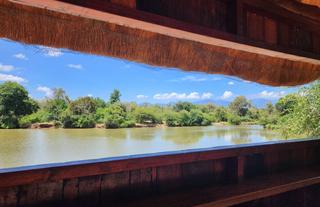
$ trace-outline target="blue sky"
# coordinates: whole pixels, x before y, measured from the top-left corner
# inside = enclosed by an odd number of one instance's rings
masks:
[[[209,100],[216,102],[225,102],[233,100],[235,96],[243,95],[252,100],[256,100],[275,101],[288,93],[296,91],[298,87],[291,88],[281,87],[271,87],[246,81],[233,77],[218,75],[210,75],[202,73],[196,73],[186,72],[176,69],[160,68],[113,58],[90,55],[73,52],[65,50],[36,46],[29,46],[3,39],[0,39],[0,83],[7,80],[15,81],[20,83],[27,88],[32,98],[41,99],[52,96],[52,88],[64,88],[69,96],[73,99],[84,96],[100,97],[107,100],[111,92],[116,88],[122,92],[122,101],[135,101],[139,103],[149,102],[152,103],[169,103],[179,101],[184,101],[199,102]]]

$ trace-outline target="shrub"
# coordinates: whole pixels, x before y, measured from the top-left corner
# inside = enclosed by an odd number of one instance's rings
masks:
[[[230,114],[228,118],[228,122],[233,125],[240,125],[241,124],[241,120],[240,116],[236,115]]]
[[[72,114],[77,115],[91,114],[95,113],[97,108],[96,104],[96,100],[90,97],[82,97],[70,103],[70,104],[69,108],[72,113]]]
[[[105,128],[121,128],[132,127],[134,126],[134,122],[132,118],[128,115],[124,106],[118,103],[114,103],[116,104],[111,104],[106,110],[104,124],[105,122]]]
[[[29,128],[32,124],[37,123],[46,122],[48,119],[49,113],[43,110],[41,110],[37,112],[20,118],[19,122],[19,126],[22,128]]]
[[[216,109],[214,113],[215,113],[215,118],[217,122],[224,122],[228,121],[228,114],[226,109],[222,107],[220,107]]]
[[[63,117],[63,121],[62,124],[64,128],[94,128],[96,123],[95,122],[94,117],[89,115],[67,115]]]
[[[157,124],[161,123],[161,119],[158,117],[157,117],[156,113],[154,113],[151,109],[143,108],[139,108],[134,112],[134,116],[137,123],[144,124]]]
[[[180,121],[177,113],[169,113],[171,114],[167,114],[165,118],[165,122],[168,127],[176,127],[180,126]]]

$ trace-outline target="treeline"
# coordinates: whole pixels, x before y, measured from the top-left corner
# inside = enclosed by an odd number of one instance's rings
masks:
[[[188,102],[179,102],[175,104],[162,105],[148,104],[138,105],[134,102],[130,103],[124,103],[120,101],[121,94],[119,90],[114,90],[107,102],[100,98],[82,97],[75,100],[71,100],[63,89],[54,89],[54,93],[53,97],[42,101],[36,101],[30,98],[28,93],[23,86],[12,82],[6,82],[0,85],[0,128],[29,128],[32,124],[41,123],[52,123],[55,127],[72,128],[92,128],[98,125],[107,128],[122,128],[150,126],[155,126],[161,124],[171,127],[190,126],[207,126],[217,122],[222,122],[234,125],[238,125],[242,123],[253,124],[261,124],[267,128],[278,129],[284,129],[285,133],[319,135],[320,104],[319,101],[319,83],[303,90],[296,94],[292,94],[280,99],[275,106],[271,103],[261,110],[255,107],[243,96],[238,97],[226,107],[218,106],[211,104],[196,105]]]

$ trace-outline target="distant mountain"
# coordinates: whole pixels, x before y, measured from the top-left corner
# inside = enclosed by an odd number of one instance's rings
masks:
[[[227,106],[229,105],[231,101],[223,100],[215,100],[207,99],[209,100],[205,100],[195,101],[192,103],[197,104],[207,104],[211,103],[220,106]],[[262,99],[253,99],[255,100],[250,100],[253,105],[258,108],[264,108],[270,102],[274,104],[278,101],[275,100],[271,101],[272,100]]]
[[[230,103],[230,101],[224,100],[213,100],[210,99],[206,100],[195,101],[192,103],[197,104],[207,104],[211,103],[215,105],[222,106],[228,106]]]

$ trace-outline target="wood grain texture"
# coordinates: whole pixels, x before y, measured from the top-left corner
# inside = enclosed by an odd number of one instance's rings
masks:
[[[304,188],[320,183],[319,159],[320,149],[320,140],[303,140],[245,146],[183,152],[169,155],[159,155],[143,156],[136,158],[128,157],[124,159],[117,158],[113,160],[88,163],[82,163],[60,166],[53,166],[46,168],[22,171],[16,172],[9,172],[0,174],[0,207],[17,206],[21,207],[28,206],[134,206],[140,207],[147,206],[192,206],[202,204],[217,206],[226,206],[238,204],[245,207],[247,202],[255,201],[260,204],[268,204],[268,197],[276,196],[276,199],[271,199],[275,205],[282,204],[283,199],[289,199],[289,203],[300,203],[300,199],[305,201]],[[297,191],[296,196],[292,198],[283,195],[290,191]],[[33,183],[32,178],[33,175],[50,175],[41,179],[36,176]],[[299,202],[293,201],[299,198]],[[16,181],[9,183],[5,181]]]
[[[136,0],[110,0],[111,2],[117,4],[127,7],[132,8],[136,8]]]
[[[73,164],[61,166],[52,166],[41,169],[36,169],[21,170],[18,172],[10,172],[0,173],[0,188],[21,185],[36,183],[64,180],[81,177],[115,173],[134,170],[180,164],[213,160],[214,164],[213,168],[219,169],[224,172],[223,163],[228,162],[224,159],[231,159],[229,166],[235,165],[234,161],[236,157],[250,154],[261,153],[273,153],[285,150],[295,150],[297,151],[312,147],[307,156],[310,161],[312,160],[312,164],[316,163],[315,159],[317,152],[314,150],[320,146],[320,142],[319,138],[314,140],[301,140],[289,142],[284,142],[238,147],[226,147],[219,149],[214,148],[195,152],[179,152],[168,155],[155,155],[143,156],[139,158],[128,158],[105,161],[101,160],[90,163],[81,162],[77,164]],[[216,164],[214,160],[218,160]],[[41,177],[38,175],[44,175]]]
[[[16,207],[18,203],[18,188],[16,187],[12,188],[4,189],[0,189],[0,206],[3,207]]]
[[[245,79],[269,85],[295,85],[310,82],[320,77],[320,61],[312,59],[259,48],[237,43],[174,29],[98,11],[60,2],[47,0],[9,0],[0,0],[0,36],[30,44],[37,44],[74,50],[93,54],[111,56],[149,64],[159,66],[180,68],[187,71],[198,71],[236,76]]]

